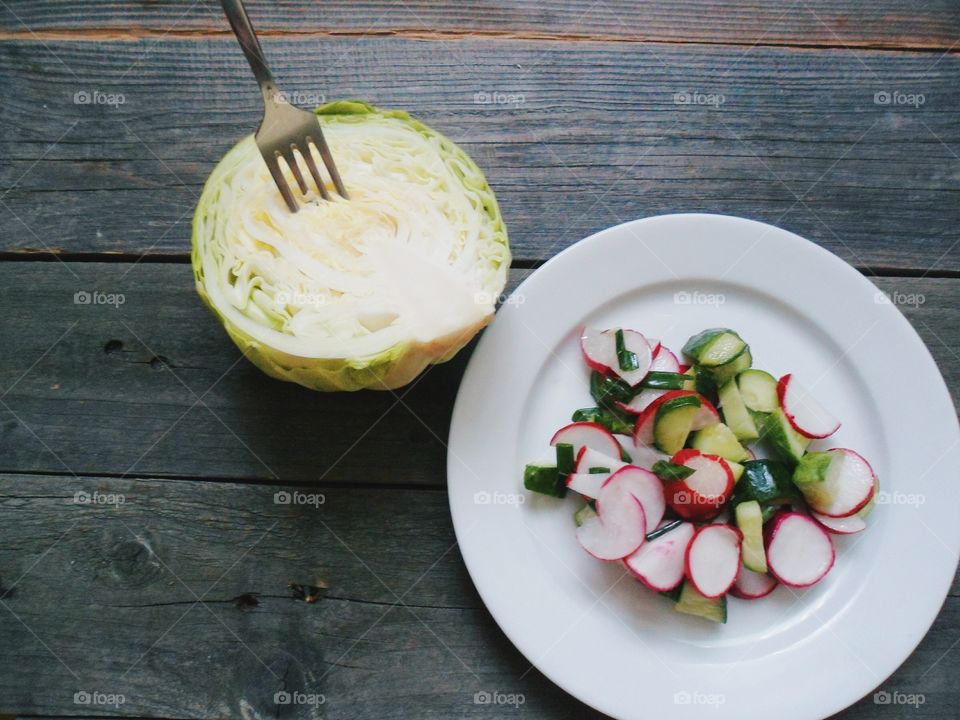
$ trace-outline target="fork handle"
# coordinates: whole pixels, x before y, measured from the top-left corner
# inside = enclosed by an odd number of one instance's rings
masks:
[[[277,90],[273,77],[266,63],[260,43],[242,0],[221,0],[223,10],[259,84],[265,101],[274,101]]]

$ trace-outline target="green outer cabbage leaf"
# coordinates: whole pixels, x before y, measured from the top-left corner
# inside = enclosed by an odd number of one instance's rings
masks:
[[[252,135],[245,138],[226,154],[208,178],[194,215],[192,262],[197,291],[207,306],[219,317],[231,339],[252,363],[269,376],[321,391],[352,391],[362,389],[394,389],[410,382],[429,365],[448,361],[491,319],[493,304],[505,287],[510,255],[506,229],[495,197],[480,169],[458,145],[402,111],[384,110],[359,101],[337,101],[315,109],[325,129],[337,123],[356,123],[393,121],[431,141],[445,166],[462,185],[462,191],[481,220],[482,235],[479,239],[476,258],[482,290],[491,300],[490,313],[473,323],[426,341],[407,337],[378,352],[351,356],[349,340],[344,345],[344,352],[319,354],[305,348],[301,351],[293,335],[282,335],[277,322],[252,297],[256,291],[255,283],[250,284],[251,299],[242,308],[228,301],[222,289],[211,285],[230,277],[224,244],[231,241],[223,231],[231,209],[226,185],[236,171],[250,164],[252,156],[262,163]]]

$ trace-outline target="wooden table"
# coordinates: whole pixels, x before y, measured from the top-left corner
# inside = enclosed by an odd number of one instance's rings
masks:
[[[455,544],[445,493],[445,443],[452,404],[467,352],[396,394],[321,395],[268,379],[245,362],[194,293],[189,263],[191,215],[201,186],[219,156],[259,121],[259,94],[215,1],[3,0],[0,4],[0,220],[0,712],[43,717],[242,718],[584,718],[597,716],[534,671],[496,627],[471,585]],[[347,96],[410,110],[464,145],[486,171],[502,205],[514,252],[513,283],[560,249],[620,220],[675,211],[719,212],[760,219],[805,235],[850,262],[892,295],[929,346],[952,388],[960,385],[960,192],[960,7],[952,0],[913,4],[891,0],[620,0],[330,2],[250,0],[250,10],[281,83],[304,105]],[[960,718],[960,600],[956,583],[929,635],[882,690],[925,696],[921,706],[875,704],[869,696],[842,715],[851,718]],[[520,708],[474,703],[482,691],[521,694]],[[316,496],[316,506],[277,504],[274,493],[294,490]],[[303,693],[298,704],[275,705],[276,692]],[[918,562],[939,549],[917,547]]]

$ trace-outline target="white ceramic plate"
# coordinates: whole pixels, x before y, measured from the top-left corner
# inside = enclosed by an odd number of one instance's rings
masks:
[[[898,310],[864,277],[832,254],[789,232],[749,220],[713,215],[671,215],[635,221],[602,231],[557,255],[522,284],[483,335],[463,379],[452,420],[448,460],[449,493],[453,520],[463,557],[482,598],[504,632],[532,664],[563,689],[597,709],[617,718],[823,719],[876,689],[909,655],[933,622],[951,583],[960,553],[960,485],[960,429],[946,386],[924,344]],[[837,435],[812,447],[849,446],[871,460],[886,494],[861,535],[835,538],[838,558],[826,580],[804,592],[781,588],[759,601],[729,600],[729,623],[718,625],[674,612],[670,602],[628,578],[618,563],[602,563],[588,556],[575,540],[572,514],[579,505],[572,495],[562,500],[527,494],[521,484],[524,463],[551,457],[548,440],[576,408],[593,405],[576,338],[582,325],[634,327],[678,350],[690,335],[709,326],[734,327],[751,345],[755,365],[778,375],[793,371],[844,423]],[[515,686],[500,691],[523,692],[519,677]]]

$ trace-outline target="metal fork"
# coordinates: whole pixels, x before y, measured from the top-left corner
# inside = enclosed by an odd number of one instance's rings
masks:
[[[295,151],[300,153],[324,200],[330,200],[329,195],[311,152],[311,144],[317,148],[339,194],[347,200],[348,195],[324,137],[316,114],[291,105],[276,85],[264,58],[263,52],[242,0],[221,0],[224,11],[243,51],[260,86],[265,105],[264,117],[255,135],[255,141],[279,190],[291,212],[298,212],[299,206],[283,173],[279,160],[284,159],[304,196],[308,193],[308,187],[296,159]]]

